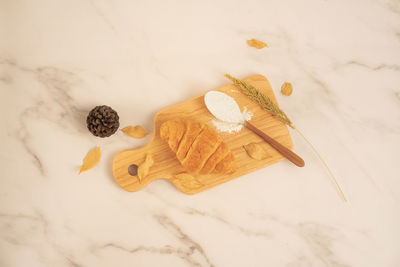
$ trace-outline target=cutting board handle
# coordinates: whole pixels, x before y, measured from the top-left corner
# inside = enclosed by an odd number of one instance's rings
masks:
[[[140,190],[141,189],[154,180],[161,179],[171,180],[173,174],[170,169],[174,169],[178,173],[184,171],[183,168],[177,159],[175,155],[171,150],[166,142],[162,141],[158,136],[153,136],[152,141],[143,147],[135,149],[123,151],[119,153],[114,157],[113,164],[113,175],[116,182],[124,189],[131,192]],[[139,180],[138,176],[128,170],[135,169],[134,165],[138,166],[144,162],[147,154],[151,154],[154,160],[154,164],[151,166],[149,174],[141,180]]]
[[[138,166],[144,162],[148,152],[152,146],[152,142],[143,147],[136,149],[123,151],[118,153],[114,158],[113,163],[113,173],[115,181],[123,188],[125,189],[128,184],[131,191],[137,191],[141,189],[147,185],[151,180],[146,177],[140,181],[137,175],[137,170]],[[133,172],[135,169],[136,165],[136,174]]]

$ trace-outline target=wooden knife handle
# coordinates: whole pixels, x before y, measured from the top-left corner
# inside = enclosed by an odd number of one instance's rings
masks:
[[[276,150],[282,155],[297,166],[300,167],[304,167],[305,163],[304,160],[292,151],[281,144],[274,139],[269,136],[265,133],[252,124],[248,122],[245,122],[245,126],[250,130],[261,137]]]

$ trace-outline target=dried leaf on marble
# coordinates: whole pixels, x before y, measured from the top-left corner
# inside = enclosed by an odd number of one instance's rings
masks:
[[[101,154],[101,152],[100,147],[96,147],[96,148],[87,153],[87,154],[83,160],[83,163],[80,169],[79,173],[81,173],[90,169],[96,166],[100,160]]]
[[[127,135],[134,138],[141,138],[145,137],[148,133],[142,126],[138,125],[136,126],[129,126],[122,129],[123,132]]]
[[[286,82],[282,84],[281,88],[281,92],[283,95],[290,96],[292,94],[293,88],[291,83],[290,82]]]
[[[261,49],[265,47],[267,47],[269,46],[265,43],[261,41],[259,41],[255,39],[250,39],[252,40],[247,40],[247,42],[249,46],[257,48],[257,49]]]

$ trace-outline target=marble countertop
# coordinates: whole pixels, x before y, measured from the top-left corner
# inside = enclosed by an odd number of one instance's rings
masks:
[[[369,1],[254,1],[120,1],[98,0],[76,1],[21,1],[0,2],[0,76],[1,126],[0,157],[1,161],[0,200],[0,267],[35,266],[120,266],[283,266],[287,267],[322,266],[400,267],[400,160],[400,2],[396,0]],[[156,181],[137,193],[126,192],[114,182],[111,170],[112,157],[120,150],[145,146],[151,136],[138,140],[127,137],[122,132],[105,139],[93,137],[86,128],[85,121],[88,111],[97,105],[107,104],[119,112],[121,125],[141,125],[152,131],[152,120],[157,111],[228,83],[224,72],[241,78],[258,73],[269,79],[280,105],[325,158],[343,188],[349,202],[343,201],[324,167],[303,139],[295,131],[290,131],[296,152],[306,160],[306,168],[297,168],[286,160],[193,196],[183,194],[167,181]],[[78,171],[85,153],[99,145],[103,153],[98,167],[79,175]],[[293,84],[294,90],[290,98],[280,94],[280,85],[287,80]],[[270,47],[259,50],[248,46],[245,41],[252,38],[266,42]]]

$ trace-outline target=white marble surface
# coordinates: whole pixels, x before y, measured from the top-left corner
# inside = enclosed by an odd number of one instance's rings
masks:
[[[22,1],[2,0],[0,4],[0,77],[1,120],[0,143],[0,267],[35,266],[282,266],[375,266],[400,267],[400,74],[400,2],[396,0],[322,1],[113,1],[109,0],[75,1]],[[258,72],[269,78],[280,104],[296,124],[316,146],[334,171],[349,200],[344,204],[323,167],[305,143],[295,132],[291,132],[297,152],[305,158],[307,167],[300,169],[284,161],[194,196],[183,195],[166,181],[156,181],[138,193],[127,193],[117,186],[111,175],[111,157],[121,150],[144,145],[150,139],[137,140],[118,134],[106,139],[95,138],[85,128],[86,113],[97,104],[108,104],[119,112],[122,126],[140,124],[151,130],[153,115],[161,109],[227,83],[224,72],[241,78]],[[98,144],[104,150],[101,162],[96,168],[78,176],[78,172],[83,156]],[[288,98],[279,94],[279,87],[285,80],[294,83],[294,94]],[[256,38],[269,43],[269,48],[258,50],[247,46],[246,39]]]

